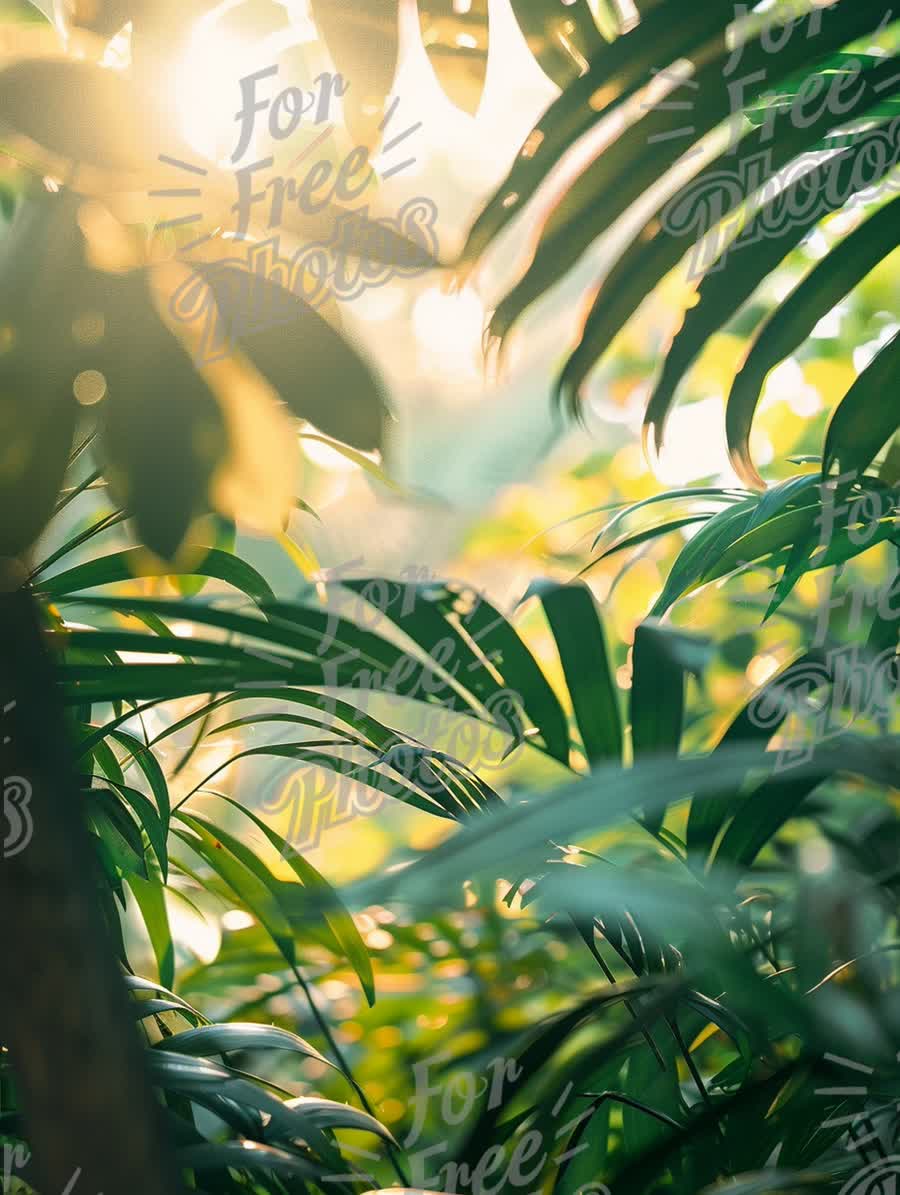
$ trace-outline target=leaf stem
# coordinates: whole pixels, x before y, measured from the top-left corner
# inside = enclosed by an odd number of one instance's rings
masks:
[[[349,1064],[335,1038],[327,1021],[316,1004],[310,985],[296,964],[291,964],[291,969],[306,998],[313,1016],[340,1069],[358,1096],[365,1111],[375,1118],[375,1112],[363,1089],[353,1074]],[[410,1182],[393,1146],[387,1143],[387,1148],[393,1170],[404,1187],[410,1187]]]

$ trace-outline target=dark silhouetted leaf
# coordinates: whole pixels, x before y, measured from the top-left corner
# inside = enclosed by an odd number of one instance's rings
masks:
[[[282,289],[277,282],[237,270],[244,285],[234,286],[236,269],[224,270],[221,263],[194,263],[194,269],[206,281],[225,320],[238,331],[235,339],[297,417],[306,419],[328,435],[365,451],[382,448],[386,407],[384,390],[367,363],[347,339],[306,302]],[[251,285],[262,310],[273,314],[263,327],[244,331]]]
[[[370,145],[376,140],[386,98],[393,84],[397,66],[398,44],[398,21],[396,0],[365,0],[361,3],[351,4],[346,0],[311,0],[311,12],[315,23],[327,44],[335,64],[347,87],[343,103],[349,130],[363,144]]]

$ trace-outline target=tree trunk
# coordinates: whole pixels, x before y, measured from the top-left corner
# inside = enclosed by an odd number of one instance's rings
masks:
[[[94,851],[80,812],[79,794],[52,661],[43,643],[36,604],[16,562],[0,561],[0,771],[4,786],[4,840],[0,846],[0,933],[4,958],[0,995],[0,1037],[8,1048],[28,1140],[33,1152],[34,1184],[48,1195],[170,1195],[182,1189],[163,1126],[162,1112],[149,1081],[143,1052],[98,895]]]

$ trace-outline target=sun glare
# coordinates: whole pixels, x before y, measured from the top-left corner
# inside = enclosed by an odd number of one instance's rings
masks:
[[[217,27],[216,22],[205,17],[197,22],[183,57],[175,69],[175,87],[181,134],[192,149],[208,160],[223,164],[230,155],[235,137],[234,115],[238,108],[239,80],[248,73],[248,49],[238,39]]]
[[[478,373],[485,316],[484,304],[478,294],[471,286],[454,293],[446,293],[437,286],[431,286],[417,298],[412,311],[413,328],[421,351],[435,358],[447,371],[456,375]]]
[[[225,0],[196,22],[186,47],[172,74],[182,136],[197,153],[221,165],[227,165],[234,150],[238,132],[235,118],[241,103],[241,80],[253,73],[274,66],[292,48],[317,43],[317,35],[304,0],[278,4],[285,10],[282,29],[261,31],[255,39],[244,32],[239,35],[227,27],[228,16],[243,4],[245,0]],[[297,62],[293,60],[290,78],[286,73],[279,85],[308,86],[311,80],[294,78]],[[242,157],[251,161],[256,145],[250,143]],[[260,120],[259,129],[265,131],[265,121]]]

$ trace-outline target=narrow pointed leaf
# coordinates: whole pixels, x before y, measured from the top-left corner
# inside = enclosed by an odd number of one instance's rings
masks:
[[[601,618],[592,594],[586,585],[580,582],[563,585],[546,582],[533,584],[529,591],[537,596],[541,602],[556,643],[587,760],[592,765],[603,760],[622,758],[622,731],[618,692],[614,677],[614,665],[609,653]]]
[[[862,473],[896,431],[900,417],[897,405],[886,397],[895,393],[900,375],[900,333],[896,333],[861,374],[838,406],[828,426],[823,463],[823,475],[827,475],[836,464],[839,473]]]

